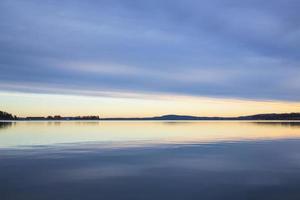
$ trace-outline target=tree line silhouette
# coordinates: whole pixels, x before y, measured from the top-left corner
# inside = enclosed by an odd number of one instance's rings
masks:
[[[17,116],[13,116],[12,114],[6,112],[0,111],[0,120],[16,120],[17,118]]]
[[[2,111],[0,111],[0,120],[98,120],[101,118],[98,116],[83,116],[67,117],[63,117],[59,115],[44,117],[29,117],[21,118],[23,117],[18,117],[9,113]]]

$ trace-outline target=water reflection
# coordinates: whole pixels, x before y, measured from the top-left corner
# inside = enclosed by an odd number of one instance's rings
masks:
[[[131,200],[150,199],[187,199],[191,200],[196,199],[212,200],[227,199],[237,200],[250,199],[274,199],[296,200],[300,199],[300,129],[299,122],[241,122],[208,121],[204,122],[32,122],[0,123],[0,200],[12,199],[16,200],[31,199],[70,199],[74,200],[81,199]]]
[[[174,200],[189,199],[202,199],[207,200],[230,199],[234,200],[249,199],[276,199],[295,200],[300,198],[299,188],[300,184],[300,140],[277,140],[275,141],[264,141],[232,143],[222,143],[195,145],[162,145],[146,147],[107,149],[100,146],[92,148],[88,145],[56,146],[49,148],[43,147],[38,149],[18,150],[1,150],[0,165],[0,189],[1,199],[70,199],[74,200],[81,199],[122,199],[126,200],[155,199],[170,199]]]
[[[0,129],[8,128],[12,126],[13,124],[14,123],[15,125],[15,122],[4,122],[0,122]]]
[[[300,127],[300,122],[298,121],[289,121],[291,122],[287,121],[286,122],[272,121],[267,122],[265,121],[260,121],[256,122],[252,122],[258,125],[273,126],[281,126],[296,127]]]
[[[37,145],[49,145],[65,143],[81,143],[86,142],[109,143],[131,143],[146,144],[150,143],[159,144],[173,143],[180,144],[201,143],[227,141],[264,140],[269,139],[296,138],[300,137],[300,129],[299,122],[268,122],[220,121],[196,121],[148,122],[127,122],[114,121],[106,122],[96,122],[82,121],[68,122],[51,121],[47,122],[25,122],[1,123],[0,136],[0,148],[6,148]]]

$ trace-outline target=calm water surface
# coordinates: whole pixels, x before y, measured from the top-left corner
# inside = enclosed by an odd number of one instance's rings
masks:
[[[245,199],[300,199],[300,122],[234,122],[216,121],[196,122],[110,122],[0,122],[0,200],[13,199],[103,199],[107,200],[114,199],[138,200],[149,199]]]

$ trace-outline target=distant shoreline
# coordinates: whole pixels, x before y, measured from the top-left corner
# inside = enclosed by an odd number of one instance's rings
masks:
[[[248,120],[117,120],[109,119],[101,120],[103,119],[97,120],[49,120],[45,119],[47,120],[0,120],[0,123],[4,123],[11,122],[9,123],[18,122],[54,122],[52,123],[59,122],[171,122],[216,122],[259,122],[291,122],[300,123],[300,119],[292,120],[254,120],[256,119]]]
[[[183,115],[167,115],[152,117],[130,118],[101,118],[98,116],[92,116],[70,117],[64,117],[58,116],[50,117],[52,116],[46,117],[30,117],[22,118],[18,117],[2,119],[0,117],[0,121],[255,121],[259,120],[268,121],[274,121],[278,120],[279,121],[300,120],[300,113],[285,113],[279,114],[276,113],[272,114],[262,114],[245,116],[233,117],[202,117]]]

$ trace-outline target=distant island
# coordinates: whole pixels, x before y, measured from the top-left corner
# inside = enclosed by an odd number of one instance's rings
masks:
[[[203,117],[183,115],[167,115],[151,117],[133,118],[101,118],[98,116],[83,116],[67,117],[63,117],[58,115],[45,117],[18,117],[9,113],[1,111],[0,112],[0,120],[9,120],[30,121],[34,121],[61,120],[66,120],[64,121],[73,120],[107,120],[105,121],[112,120],[126,121],[133,120],[139,121],[145,120],[152,121],[183,120],[300,120],[300,113],[283,113],[279,114],[275,113],[269,114],[261,114],[245,116],[231,117]]]

